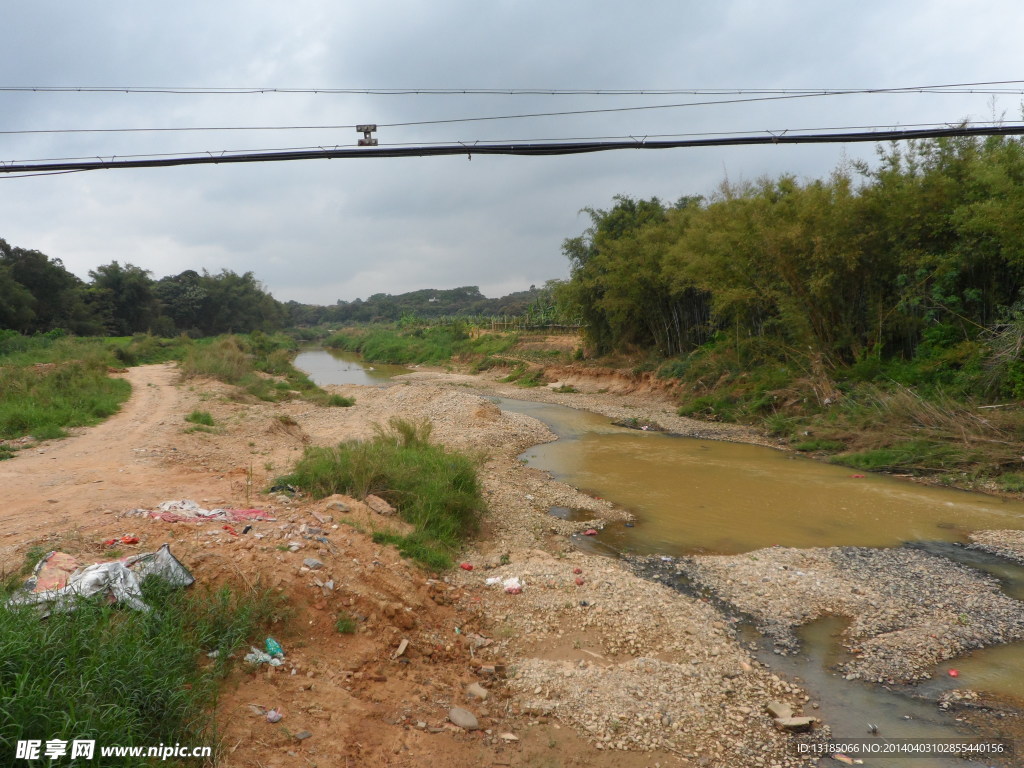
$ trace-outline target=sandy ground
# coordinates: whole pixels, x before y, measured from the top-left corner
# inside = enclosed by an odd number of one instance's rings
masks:
[[[523,395],[523,391],[488,379],[419,373],[386,387],[333,387],[357,400],[353,408],[321,408],[299,400],[276,404],[246,400],[225,384],[181,380],[173,364],[129,369],[133,395],[121,412],[103,424],[22,452],[0,465],[5,501],[0,517],[0,571],[20,568],[29,546],[40,545],[99,560],[111,554],[102,541],[132,533],[141,543],[120,549],[150,551],[167,542],[204,588],[228,582],[240,588],[267,587],[280,591],[289,616],[272,630],[288,654],[282,668],[237,669],[225,689],[218,710],[223,766],[563,766],[795,766],[811,764],[794,751],[795,736],[776,727],[765,705],[783,701],[799,712],[807,696],[753,659],[735,637],[732,622],[710,604],[637,577],[622,563],[575,551],[568,536],[591,523],[558,521],[545,513],[553,504],[592,511],[595,522],[628,514],[520,464],[519,452],[553,437],[544,426],[526,416],[501,412],[485,394]],[[352,499],[302,500],[263,491],[310,446],[366,437],[392,416],[430,419],[436,440],[478,456],[488,505],[483,534],[462,557],[475,567],[434,578],[373,542],[364,531],[398,525]],[[618,418],[645,417],[674,432],[765,443],[750,430],[681,419],[656,391],[631,392],[626,382],[617,393],[530,391],[530,397],[593,410]],[[259,507],[277,517],[237,536],[218,523],[166,523],[129,513],[184,497],[208,507]],[[208,410],[217,424],[213,433],[190,432],[183,417],[195,409]],[[481,728],[468,731],[449,722],[452,705],[472,710]],[[334,622],[342,613],[357,617],[359,630],[350,636],[337,633]],[[518,595],[486,582],[513,576],[525,585]],[[270,725],[259,708],[282,708],[284,720]],[[743,577],[762,585],[767,575],[753,571]],[[715,561],[699,566],[710,581]],[[835,557],[814,567],[836,569]]]

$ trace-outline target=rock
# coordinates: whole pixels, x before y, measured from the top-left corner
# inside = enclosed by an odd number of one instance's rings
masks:
[[[329,512],[333,512],[346,513],[350,512],[350,506],[344,502],[338,501],[332,501],[325,505],[324,511]],[[327,520],[321,519],[319,515],[313,515],[323,524]]]
[[[771,716],[775,719],[784,719],[791,718],[793,715],[792,707],[788,704],[781,702],[772,702],[766,705],[766,709]]]
[[[312,736],[311,732],[305,730],[295,734],[294,739],[301,741],[306,740]]]
[[[505,733],[498,735],[502,740],[510,742],[514,742],[519,741],[519,738],[515,735],[511,733]]]
[[[375,513],[383,515],[393,515],[397,512],[388,502],[376,495],[370,494],[364,500],[367,506]]]
[[[474,682],[469,685],[466,689],[466,693],[468,696],[482,700],[486,700],[489,694],[488,690],[478,683]]]
[[[775,726],[781,730],[789,732],[803,732],[811,730],[817,719],[813,717],[789,717],[785,718],[779,718],[775,719]]]
[[[449,711],[449,720],[454,724],[466,730],[476,730],[480,728],[479,722],[473,713],[461,707],[452,707]]]
[[[303,565],[311,570],[317,570],[321,569],[325,567],[323,562],[315,558],[309,557],[304,559]]]

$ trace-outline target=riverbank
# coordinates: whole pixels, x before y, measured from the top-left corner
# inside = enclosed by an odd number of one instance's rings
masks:
[[[4,511],[3,565],[18,563],[32,544],[103,557],[105,540],[133,533],[145,552],[166,541],[202,583],[266,584],[279,591],[293,614],[274,633],[287,649],[288,665],[275,671],[239,669],[228,682],[218,711],[224,738],[222,765],[285,768],[347,758],[363,764],[414,765],[444,757],[450,766],[592,765],[613,768],[652,766],[805,766],[815,762],[795,753],[795,736],[779,729],[765,707],[774,702],[814,715],[807,693],[757,660],[735,632],[733,618],[701,597],[685,595],[634,575],[623,562],[577,551],[570,536],[588,527],[629,517],[627,511],[562,484],[518,461],[521,450],[554,437],[545,426],[525,416],[501,411],[488,397],[505,391],[499,381],[418,375],[380,387],[335,387],[331,393],[355,398],[353,408],[329,408],[304,400],[260,401],[224,384],[200,379],[182,382],[171,365],[129,370],[134,395],[122,415],[66,441],[48,443],[0,465],[11,498]],[[353,499],[337,497],[318,502],[264,489],[292,466],[304,447],[369,437],[393,416],[432,421],[435,440],[478,456],[488,505],[483,534],[462,557],[474,570],[459,570],[433,579],[367,534],[395,524]],[[124,514],[172,498],[192,498],[209,507],[263,508],[277,518],[235,535],[218,522],[170,522]],[[644,405],[641,394],[590,393],[595,408],[624,409],[619,417],[661,418],[662,403]],[[253,714],[252,705],[281,707],[287,718],[276,728]],[[199,408],[211,413],[212,431],[191,431],[184,417]],[[481,728],[468,730],[449,721],[454,705],[471,710]],[[547,513],[551,505],[587,510],[587,520],[558,520]],[[500,582],[518,578],[522,591],[506,592]]]

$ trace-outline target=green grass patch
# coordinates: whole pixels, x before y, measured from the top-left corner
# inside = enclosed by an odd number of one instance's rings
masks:
[[[340,634],[354,634],[357,630],[358,624],[355,618],[347,612],[342,611],[337,617],[335,624],[336,631]]]
[[[415,364],[439,365],[450,361],[479,365],[489,358],[506,353],[518,342],[519,336],[515,333],[495,333],[471,334],[466,324],[454,323],[441,326],[405,328],[372,326],[366,329],[350,329],[331,336],[322,343],[327,347],[342,349],[358,353],[367,361],[402,365]]]
[[[130,385],[125,381],[107,376],[105,363],[91,361],[70,361],[39,366],[5,366],[0,369],[0,390],[3,394],[0,404],[0,440],[32,435],[41,440],[63,436],[65,428],[95,424],[117,412],[130,393]]]
[[[84,600],[73,613],[58,613],[42,621],[34,607],[0,608],[0,687],[5,693],[0,702],[0,743],[10,746],[23,739],[94,739],[100,745],[150,746],[162,743],[218,747],[213,712],[219,685],[231,667],[229,655],[241,649],[279,609],[278,599],[257,591],[242,595],[229,590],[175,589],[151,578],[143,586],[143,598],[154,610],[144,613],[108,605],[102,600]],[[145,758],[111,758],[103,765],[140,766],[152,764]],[[217,650],[217,658],[210,660],[205,654]]]
[[[211,414],[207,411],[196,410],[184,417],[185,421],[194,424],[211,427],[215,426],[215,422]]]
[[[408,536],[380,533],[381,542],[395,544],[403,554],[434,570],[450,567],[452,554],[466,538],[476,532],[484,505],[474,462],[467,456],[429,442],[430,422],[413,422],[392,418],[387,429],[379,429],[376,437],[368,441],[348,441],[334,447],[310,447],[291,474],[274,482],[300,487],[318,499],[338,492],[360,498],[375,493],[393,505],[401,518],[415,526],[416,531]]]
[[[1019,493],[1024,492],[1024,474],[1020,473],[1007,473],[998,478],[997,484],[1001,490],[1014,493]]]
[[[887,471],[934,472],[948,470],[959,466],[973,458],[957,446],[940,442],[924,440],[911,440],[895,443],[889,446],[856,453],[848,453],[832,457],[832,462],[867,471]]]

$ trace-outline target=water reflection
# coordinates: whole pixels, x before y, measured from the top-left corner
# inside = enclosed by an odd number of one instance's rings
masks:
[[[401,366],[381,364],[369,364],[362,361],[357,354],[334,350],[314,349],[301,352],[294,359],[294,366],[303,371],[319,386],[352,384],[359,385],[379,385],[394,376],[410,372],[410,369]]]

